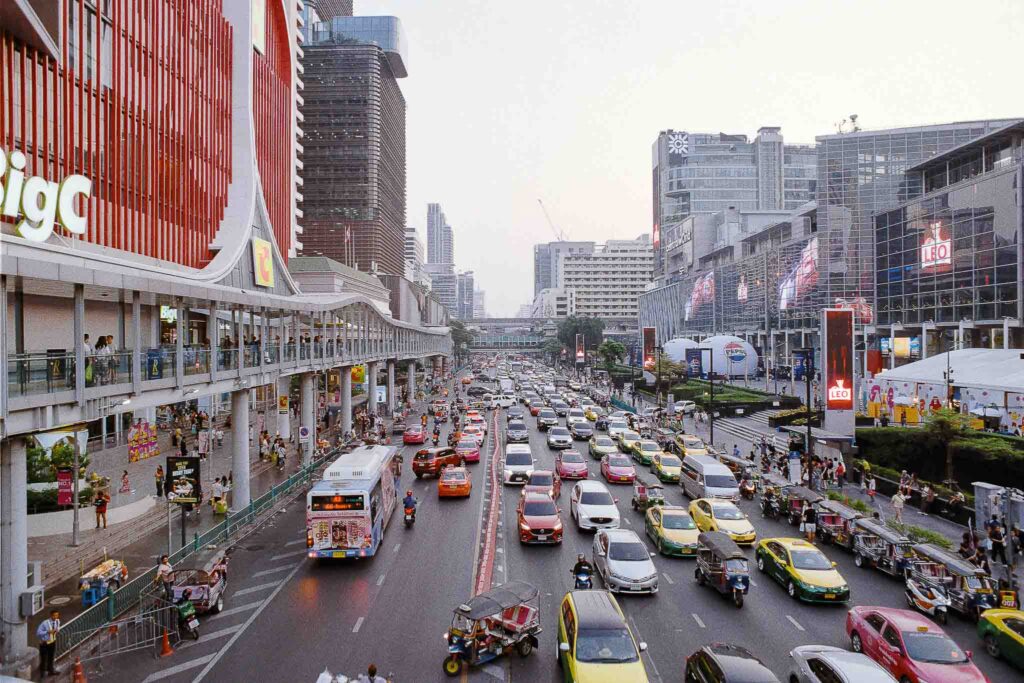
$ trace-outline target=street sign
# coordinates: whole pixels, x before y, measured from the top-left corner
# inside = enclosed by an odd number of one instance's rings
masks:
[[[308,443],[310,439],[310,428],[306,426],[299,426],[299,443]]]

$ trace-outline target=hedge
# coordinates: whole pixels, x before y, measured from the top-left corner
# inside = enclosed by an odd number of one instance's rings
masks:
[[[27,509],[29,514],[37,514],[60,511],[70,509],[72,506],[58,506],[57,502],[58,494],[57,488],[45,489],[47,490],[38,491],[30,489],[26,491],[27,497]],[[90,487],[85,487],[79,490],[79,498],[80,504],[89,505],[93,497],[93,489]]]

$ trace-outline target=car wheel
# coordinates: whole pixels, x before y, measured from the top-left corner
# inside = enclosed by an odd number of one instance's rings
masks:
[[[757,555],[757,566],[760,572],[766,572],[766,564],[763,555]]]
[[[995,658],[1000,658],[1001,654],[999,645],[994,635],[990,634],[986,634],[984,638],[985,647],[988,654]]]
[[[787,592],[790,597],[794,599],[798,599],[798,595],[797,590],[795,584],[791,579],[787,583]]]
[[[860,636],[855,630],[851,635],[851,647],[854,652],[859,653],[863,652],[862,642]]]
[[[223,595],[218,596],[213,609],[213,613],[218,614],[223,610],[224,606],[224,600]]]
[[[854,555],[854,563],[856,567],[861,568],[865,568],[865,560],[863,556],[858,553]]]

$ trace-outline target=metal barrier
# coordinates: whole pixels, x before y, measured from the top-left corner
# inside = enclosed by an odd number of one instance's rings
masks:
[[[615,397],[611,397],[610,401],[612,405],[621,410],[623,410],[628,412],[635,413],[636,409],[632,406],[624,401]]]

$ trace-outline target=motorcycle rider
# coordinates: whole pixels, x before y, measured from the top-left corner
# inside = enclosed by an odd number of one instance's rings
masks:
[[[191,600],[191,589],[187,588],[183,590],[179,599],[174,604],[178,611],[179,623],[184,626],[195,614],[195,610],[194,605]]]
[[[404,499],[403,500],[403,504],[405,511],[410,512],[413,519],[415,519],[416,513],[417,500],[413,495],[413,491],[408,489]]]
[[[580,574],[585,574],[589,576],[593,576],[593,567],[586,559],[584,554],[580,553],[578,556],[577,561],[573,568],[572,572],[577,581],[576,588],[580,588],[579,581]]]
[[[739,490],[743,493],[748,492],[752,499],[755,488],[753,480],[749,469],[744,469],[741,480],[739,484]]]
[[[770,509],[777,508],[776,494],[774,487],[768,487],[764,494],[762,502],[762,513],[767,515]]]

